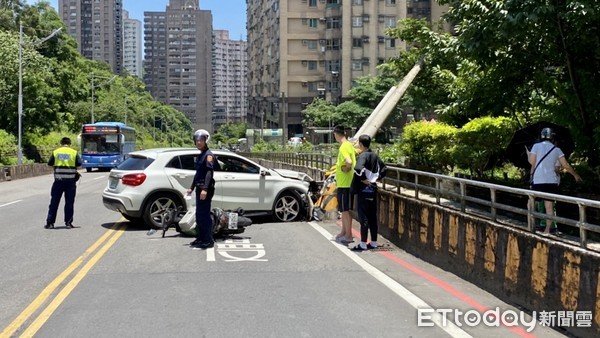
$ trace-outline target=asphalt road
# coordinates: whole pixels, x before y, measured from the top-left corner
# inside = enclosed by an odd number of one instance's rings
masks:
[[[488,324],[470,324],[455,311],[470,312],[474,316],[497,308],[496,316],[512,311],[519,315],[523,313],[488,293],[438,268],[425,263],[380,238],[383,247],[377,250],[355,253],[329,239],[340,229],[335,222],[255,223],[242,236],[218,242],[214,249],[206,251],[188,248],[189,238],[181,237],[172,229],[164,239],[158,233],[150,237],[143,228],[135,227],[102,205],[101,194],[106,184],[107,172],[84,173],[77,192],[74,224],[79,228],[44,230],[52,175],[0,183],[0,337],[21,336],[56,337],[349,337],[516,337],[520,336],[560,337],[560,333],[538,324],[532,332],[526,332],[531,325],[520,321],[494,326],[493,315]],[[56,225],[61,226],[63,214],[60,209]],[[449,310],[446,322],[440,313]],[[438,310],[436,317],[428,309]]]

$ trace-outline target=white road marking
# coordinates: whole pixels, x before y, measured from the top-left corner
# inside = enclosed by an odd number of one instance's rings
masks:
[[[104,176],[99,176],[101,177],[97,177],[92,180],[106,179],[106,177]]]
[[[0,205],[0,208],[6,206],[14,204],[23,201],[21,200],[18,200],[11,202]]]
[[[400,284],[361,258],[355,253],[349,250],[346,246],[339,244],[335,241],[331,241],[340,251],[366,271],[368,273],[387,287],[407,302],[416,309],[422,308],[425,309],[433,309],[431,306]],[[436,311],[431,314],[432,318],[432,321],[451,336],[454,337],[473,337],[451,322],[447,320],[445,322],[446,325],[442,325],[443,319],[442,315]],[[327,239],[329,240],[333,237],[329,232],[315,222],[309,222],[310,225]]]
[[[206,251],[207,257],[207,261],[215,261],[215,251],[214,247],[212,248],[208,248]]]

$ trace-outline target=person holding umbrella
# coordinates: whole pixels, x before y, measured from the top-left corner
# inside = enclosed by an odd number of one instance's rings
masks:
[[[533,145],[531,151],[528,151],[528,160],[531,166],[530,172],[532,185],[532,190],[548,193],[558,194],[559,177],[555,165],[558,162],[560,166],[573,176],[578,183],[583,180],[575,171],[567,161],[562,150],[554,144],[555,134],[551,128],[543,128],[540,135],[541,141]],[[544,205],[546,214],[552,216],[554,213],[553,201],[549,200],[544,200]],[[551,221],[547,219],[544,233],[550,233],[551,225]]]

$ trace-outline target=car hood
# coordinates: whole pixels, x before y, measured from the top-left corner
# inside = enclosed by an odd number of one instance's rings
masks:
[[[280,175],[284,177],[298,180],[310,182],[314,180],[308,175],[308,174],[292,170],[284,169],[271,169]]]

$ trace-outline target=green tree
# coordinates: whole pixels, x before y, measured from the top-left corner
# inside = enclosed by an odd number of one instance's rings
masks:
[[[0,129],[0,165],[13,165],[17,163],[17,156],[16,158],[17,150],[17,141],[15,137],[5,131]]]
[[[336,107],[332,103],[320,98],[315,98],[307,107],[303,112],[303,125],[309,127],[328,127],[334,125],[338,122],[335,118]]]
[[[338,105],[335,110],[333,117],[334,124],[341,124],[347,127],[352,127],[359,128],[364,122],[370,114],[372,110],[371,108],[361,106],[353,101],[347,101]]]
[[[246,137],[246,132],[249,127],[247,123],[235,123],[229,122],[225,124],[220,126],[219,126],[217,131],[212,137],[214,143],[220,142],[230,147],[240,144],[239,139]]]
[[[600,142],[600,98],[597,94],[600,79],[597,75],[600,69],[600,2],[593,0],[571,1],[555,0],[537,1],[529,0],[517,1],[471,0],[460,1],[440,0],[441,4],[451,4],[445,19],[456,24],[454,36],[443,33],[438,33],[429,27],[414,24],[402,25],[389,33],[405,40],[416,47],[418,54],[426,60],[426,66],[433,70],[426,79],[432,79],[432,83],[445,84],[438,88],[448,93],[449,103],[441,102],[439,109],[444,120],[459,126],[478,116],[508,116],[522,125],[543,119],[569,126],[575,137],[577,147],[590,163],[596,165],[600,163],[600,154],[598,150]]]
[[[381,75],[360,77],[355,80],[356,84],[349,90],[347,94],[352,100],[356,104],[362,107],[374,109],[379,103],[392,86],[398,85],[398,78],[389,72],[383,72]]]

